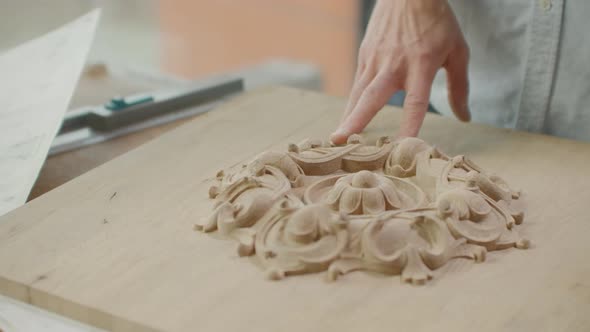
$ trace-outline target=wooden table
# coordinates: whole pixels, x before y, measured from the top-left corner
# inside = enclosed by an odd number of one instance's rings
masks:
[[[193,223],[210,212],[207,190],[217,170],[241,164],[265,149],[285,150],[287,144],[308,137],[325,137],[334,126],[346,102],[342,99],[292,89],[276,88],[249,93],[77,178],[0,219],[0,293],[103,328],[118,331],[360,331],[474,331],[590,331],[590,283],[588,203],[590,199],[590,144],[463,123],[429,114],[421,136],[450,154],[465,154],[528,193],[529,208],[521,232],[534,243],[531,249],[491,252],[483,265],[457,259],[436,272],[434,281],[420,288],[400,283],[399,277],[382,277],[361,272],[350,274],[331,284],[316,275],[293,277],[276,283],[265,280],[261,271],[247,259],[237,257],[234,243],[191,231]],[[370,139],[396,131],[400,114],[389,108],[380,113],[366,133]]]
[[[35,184],[29,196],[29,201],[128,151],[182,124],[188,120],[181,120],[144,130],[101,143],[49,157],[45,163]],[[150,77],[142,73],[135,73],[135,76],[120,69],[110,74],[101,64],[90,66],[83,74],[70,104],[70,109],[92,105],[98,105],[115,96],[123,95],[129,95],[142,92],[162,89],[181,84],[183,80],[154,76]]]

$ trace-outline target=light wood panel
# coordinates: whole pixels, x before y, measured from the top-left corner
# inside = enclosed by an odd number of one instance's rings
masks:
[[[421,136],[451,154],[465,153],[482,166],[496,172],[528,193],[529,210],[521,231],[534,242],[532,249],[491,252],[483,265],[460,259],[437,271],[434,281],[421,288],[400,283],[399,277],[385,277],[361,272],[353,273],[329,284],[317,275],[294,277],[278,282],[265,281],[262,272],[247,258],[238,258],[233,242],[192,231],[193,222],[209,212],[207,190],[215,171],[242,163],[267,148],[279,149],[306,137],[327,137],[346,103],[343,99],[290,89],[278,88],[249,93],[46,194],[0,219],[0,292],[47,309],[105,328],[120,331],[240,331],[476,331],[590,331],[590,265],[587,256],[590,251],[588,205],[590,201],[590,145],[576,142],[458,122],[429,114]],[[366,134],[371,137],[394,133],[400,113],[390,108],[381,112]]]

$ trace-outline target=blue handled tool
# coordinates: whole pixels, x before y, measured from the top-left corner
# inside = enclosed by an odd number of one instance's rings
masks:
[[[243,91],[243,80],[238,78],[223,78],[210,82],[201,82],[181,88],[177,88],[166,91],[159,91],[131,96],[113,98],[102,106],[83,107],[66,113],[62,126],[48,153],[51,155],[93,144],[147,128],[189,117],[208,111],[225,99]]]

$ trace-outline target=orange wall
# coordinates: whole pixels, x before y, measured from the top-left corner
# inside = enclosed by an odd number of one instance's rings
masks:
[[[159,0],[162,33],[163,55],[163,65],[166,70],[185,77],[195,77],[212,74],[262,62],[274,58],[285,58],[313,63],[321,67],[326,92],[338,95],[345,95],[349,90],[354,72],[356,54],[359,19],[359,4],[357,0]]]

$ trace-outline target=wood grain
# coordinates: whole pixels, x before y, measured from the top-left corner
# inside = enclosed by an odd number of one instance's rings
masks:
[[[393,278],[364,273],[352,273],[331,284],[313,275],[273,282],[263,279],[262,271],[246,259],[238,258],[233,243],[191,231],[194,221],[210,212],[207,190],[216,170],[243,163],[265,149],[278,149],[307,137],[328,137],[346,103],[343,99],[290,89],[276,88],[249,93],[58,188],[0,219],[0,293],[103,328],[118,331],[237,331],[391,331],[499,331],[590,331],[590,284],[588,203],[590,199],[590,148],[588,144],[458,122],[429,114],[421,137],[451,154],[464,154],[526,192],[529,205],[522,231],[534,243],[530,250],[510,250],[490,253],[485,264],[457,260],[436,273],[447,275],[423,287],[410,287]],[[366,134],[374,138],[396,131],[400,113],[390,108],[380,112]]]

